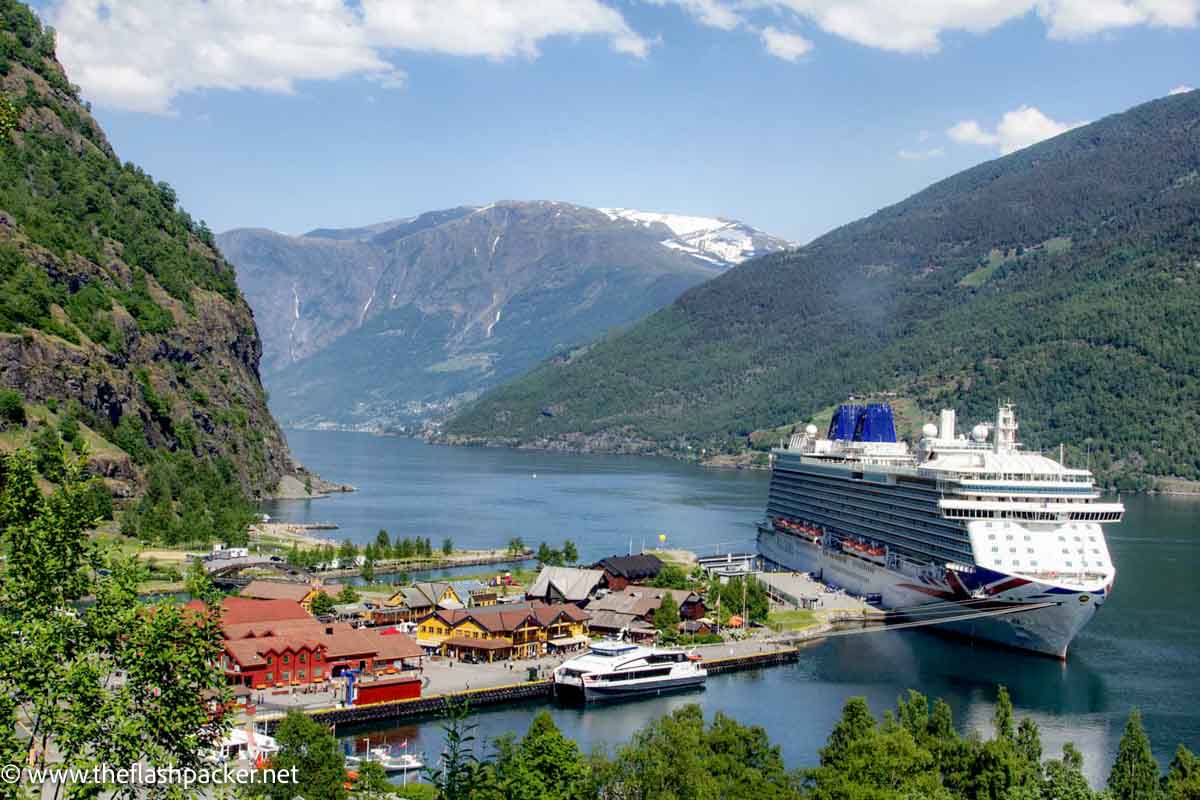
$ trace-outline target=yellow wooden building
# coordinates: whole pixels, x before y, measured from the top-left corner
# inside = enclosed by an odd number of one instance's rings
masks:
[[[456,610],[437,610],[418,622],[417,640],[423,647],[448,657],[484,661],[533,658],[551,651],[564,651],[581,648],[588,643],[588,613],[573,605],[503,605]]]

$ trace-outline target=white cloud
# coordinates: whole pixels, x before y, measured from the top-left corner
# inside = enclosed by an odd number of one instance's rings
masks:
[[[465,56],[483,56],[500,59],[520,55],[535,58],[539,53],[538,43],[547,37],[597,35],[609,38],[617,51],[643,57],[648,51],[647,41],[631,30],[619,12],[597,0],[545,0],[535,3],[480,0],[362,0],[363,24],[372,41],[382,47]]]
[[[1193,91],[1194,91],[1194,87],[1187,85],[1179,85],[1170,90],[1168,93],[1169,96],[1187,93]]]
[[[1013,20],[1035,12],[1047,26],[1051,38],[1070,39],[1140,24],[1175,28],[1195,26],[1200,15],[1200,0],[903,0],[673,0],[702,21],[749,15],[753,11],[794,17],[812,22],[825,32],[865,46],[905,53],[927,53],[939,51],[944,34],[956,32],[983,34]],[[670,0],[651,0],[660,4]],[[727,30],[737,25],[724,25]]]
[[[1023,105],[1019,108],[1005,113],[994,131],[987,131],[975,120],[961,121],[947,130],[947,135],[956,142],[999,147],[1000,154],[1008,154],[1087,123],[1083,122],[1065,123],[1059,122],[1047,116],[1037,108]]]
[[[811,50],[813,46],[812,42],[801,35],[784,31],[769,26],[762,29],[760,33],[767,51],[771,54],[787,61],[794,62]]]
[[[59,32],[59,52],[73,78],[96,103],[135,111],[169,112],[174,98],[183,93],[212,88],[291,92],[299,81],[366,76],[385,88],[403,88],[409,76],[394,60],[405,51],[496,59],[537,57],[545,40],[556,37],[605,38],[616,52],[644,58],[654,42],[632,29],[618,9],[622,0],[178,0],[48,0],[46,18]],[[719,31],[746,31],[757,35],[769,53],[794,62],[814,46],[800,31],[811,27],[867,47],[905,53],[936,53],[947,33],[983,34],[1013,20],[1036,13],[1053,39],[1072,39],[1137,25],[1177,28],[1195,27],[1200,19],[1200,0],[793,0],[639,0],[648,4],[677,6],[700,23]]]
[[[938,146],[922,150],[901,149],[896,153],[899,158],[907,160],[927,160],[940,157],[944,155],[944,147]]]
[[[728,31],[736,29],[743,23],[743,19],[732,6],[720,0],[647,0],[651,5],[665,5],[672,4],[680,6],[704,25]]]
[[[544,0],[536,4],[484,0],[214,0],[54,0],[46,16],[58,32],[59,53],[73,80],[98,104],[133,111],[169,113],[173,99],[183,93],[205,89],[247,89],[291,93],[299,80],[333,80],[355,75],[366,76],[383,88],[403,88],[408,76],[387,58],[394,51],[418,51],[501,59],[516,56],[536,58],[540,41],[553,36],[595,36],[607,38],[616,51],[642,58],[650,44],[628,26],[619,12],[599,0]]]

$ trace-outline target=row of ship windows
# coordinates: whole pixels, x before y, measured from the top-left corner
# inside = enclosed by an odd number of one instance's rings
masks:
[[[1015,519],[1037,521],[1055,521],[1059,519],[1061,512],[1047,511],[1021,511],[978,509],[969,508],[965,509],[950,508],[945,511],[946,517],[952,519]],[[1120,521],[1120,512],[1070,512],[1069,519],[1076,521]]]
[[[991,546],[991,553],[999,553],[999,546]],[[1072,550],[1065,548],[1061,551],[1063,555],[1070,555]],[[1097,547],[1092,549],[1093,554],[1100,556],[1101,552]],[[1013,547],[1009,549],[1009,553],[1013,554],[1017,553],[1017,548]],[[1027,553],[1032,555],[1035,551],[1034,548],[1027,548]],[[1083,553],[1082,549],[1077,552]]]
[[[1066,535],[1059,535],[1056,539],[1060,542],[1066,542],[1067,540]],[[1012,541],[1014,538],[1014,534],[1005,534],[1005,541]],[[995,533],[988,533],[988,540],[995,540],[997,536]],[[1024,534],[1023,537],[1024,541],[1031,541],[1032,538],[1030,534]],[[1096,540],[1094,536],[1090,535],[1086,537],[1089,542],[1095,542]],[[1077,535],[1072,537],[1075,542],[1081,542],[1082,540],[1080,536]]]
[[[1091,478],[1087,475],[1066,475],[1058,473],[990,473],[986,474],[974,473],[963,473],[948,471],[941,471],[937,473],[940,477],[953,478],[978,482],[999,480],[1028,482],[1052,481],[1062,483],[1091,483]]]
[[[1086,567],[1090,566],[1100,568],[1105,566],[1103,562],[1097,561],[1090,564],[1086,561],[1080,561],[1080,567]],[[1022,562],[1018,559],[1013,559],[1009,564],[1011,567],[1018,568],[1022,567]],[[1054,565],[1059,568],[1064,567],[1074,569],[1074,561],[1067,561],[1062,565]],[[1004,567],[1004,562],[999,559],[995,559],[992,564],[997,567]],[[1039,566],[1037,560],[1030,560],[1027,565],[1035,568]]]

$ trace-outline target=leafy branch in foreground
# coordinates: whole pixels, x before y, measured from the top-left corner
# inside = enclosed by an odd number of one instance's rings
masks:
[[[219,661],[222,647],[219,616],[165,601],[153,605],[140,602],[136,589],[144,573],[133,558],[105,558],[86,533],[96,520],[80,462],[65,463],[61,481],[48,496],[39,489],[34,456],[25,450],[6,457],[0,469],[0,521],[5,559],[0,574],[0,699],[0,752],[8,763],[75,767],[88,770],[100,764],[123,768],[140,762],[151,767],[198,767],[224,733],[225,688]],[[102,791],[119,798],[187,795],[180,786],[112,786],[88,787],[87,795]],[[211,586],[193,580],[192,589],[199,599],[216,602]],[[40,792],[34,786],[8,786],[9,792]],[[66,790],[73,796],[86,787],[76,786]]]

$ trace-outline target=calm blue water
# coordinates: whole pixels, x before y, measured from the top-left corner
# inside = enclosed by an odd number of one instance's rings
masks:
[[[1140,707],[1160,762],[1165,765],[1178,742],[1200,751],[1200,587],[1194,572],[1200,561],[1200,499],[1126,497],[1127,521],[1106,530],[1118,573],[1115,595],[1075,642],[1066,663],[911,631],[834,639],[811,647],[798,665],[711,678],[703,693],[587,710],[553,709],[556,722],[586,749],[616,747],[646,721],[690,701],[766,728],[792,766],[811,764],[847,697],[864,694],[878,713],[909,688],[949,701],[962,728],[988,729],[996,683],[1008,685],[1020,714],[1032,715],[1041,726],[1047,754],[1057,754],[1063,742],[1072,740],[1084,752],[1090,778],[1103,780],[1131,706]],[[767,491],[766,473],[710,470],[665,459],[436,447],[412,440],[343,433],[292,431],[287,435],[297,458],[326,477],[359,486],[359,493],[325,499],[271,504],[266,511],[285,520],[338,522],[342,534],[364,542],[382,526],[402,535],[450,536],[461,546],[497,546],[518,535],[531,544],[574,539],[585,561],[652,542],[663,531],[671,544],[704,552],[753,546],[753,521],[761,514]],[[523,732],[535,706],[479,712],[480,735],[486,739],[507,731]],[[441,744],[437,721],[371,733],[434,754]]]

